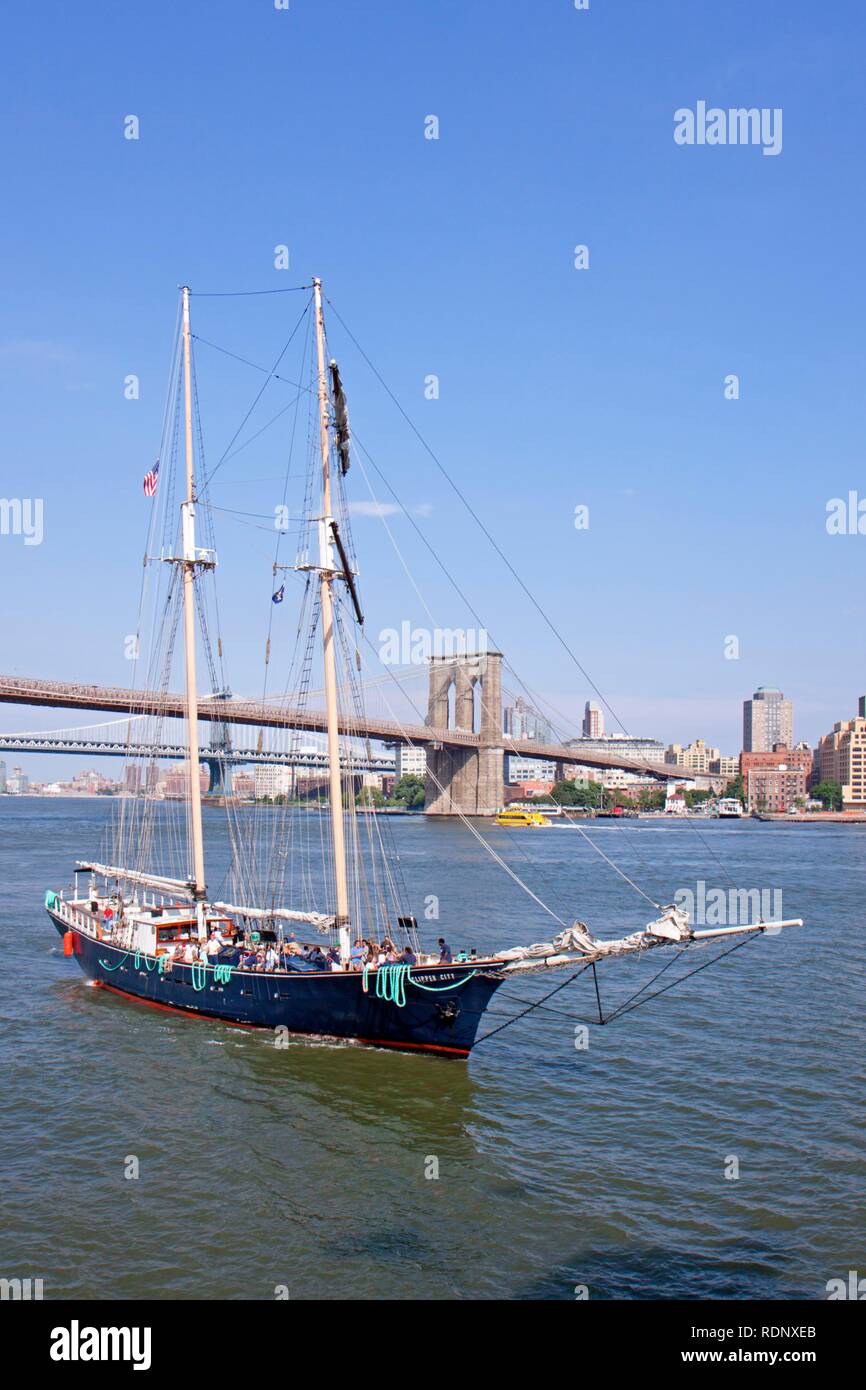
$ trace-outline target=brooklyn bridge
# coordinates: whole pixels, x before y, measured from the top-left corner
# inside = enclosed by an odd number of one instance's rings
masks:
[[[505,800],[505,754],[514,754],[555,764],[557,780],[574,764],[600,769],[619,769],[666,782],[674,771],[661,763],[503,734],[502,655],[497,652],[432,658],[428,667],[427,713],[423,724],[405,723],[399,719],[341,713],[340,732],[348,741],[362,741],[347,757],[354,767],[381,771],[387,764],[383,755],[373,752],[372,742],[392,748],[403,744],[427,750],[426,813],[433,815],[493,815]],[[227,693],[200,697],[197,715],[212,728],[211,743],[200,751],[210,770],[212,791],[222,790],[227,765],[263,762],[315,766],[324,754],[262,748],[262,731],[280,729],[318,734],[326,730],[324,710],[230,697]],[[0,703],[182,720],[186,704],[181,694],[0,675]],[[177,758],[184,756],[183,741],[161,739],[145,748],[130,731],[125,738],[88,740],[85,729],[64,732],[75,737],[54,738],[50,735],[0,735],[0,747],[17,751],[78,752]],[[233,747],[228,729],[235,724],[260,731],[255,747]],[[676,780],[693,780],[693,775],[677,768]]]

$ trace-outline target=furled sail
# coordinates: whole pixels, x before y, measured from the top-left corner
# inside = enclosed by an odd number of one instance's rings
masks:
[[[329,364],[335,420],[336,443],[339,451],[341,472],[344,476],[348,472],[350,461],[349,447],[350,433],[347,403],[337,363],[332,359]]]
[[[193,900],[193,885],[189,882],[121,867],[81,861],[77,861],[77,871],[90,872],[105,878],[145,886],[168,895]]]
[[[669,905],[662,909],[661,916],[648,924],[644,929],[616,939],[604,940],[595,937],[582,922],[576,922],[548,942],[535,943],[525,947],[516,947],[497,953],[497,958],[509,962],[507,969],[512,972],[579,963],[582,959],[588,962],[645,951],[666,944],[687,944],[712,938],[775,930],[794,925],[802,925],[802,918],[762,922],[716,929],[692,931],[687,913],[677,906]]]
[[[314,912],[307,912],[282,908],[257,908],[220,902],[216,902],[212,904],[214,910],[230,915],[244,917],[251,920],[281,920],[312,924],[318,931],[325,932],[333,928],[335,919],[331,916]]]

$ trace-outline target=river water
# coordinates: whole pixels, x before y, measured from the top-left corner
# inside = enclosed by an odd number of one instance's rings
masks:
[[[0,797],[0,875],[2,879],[2,1277],[43,1278],[45,1297],[222,1298],[464,1298],[682,1298],[826,1298],[826,1281],[866,1267],[864,1243],[864,911],[866,828],[733,822],[593,824],[592,841],[658,903],[703,882],[706,894],[735,885],[780,894],[784,917],[805,917],[807,926],[756,939],[716,966],[602,1027],[579,1030],[597,1008],[591,973],[478,1047],[468,1064],[303,1040],[278,1050],[271,1036],[157,1012],[88,988],[41,907],[45,889],[65,886],[73,860],[96,852],[111,807],[104,802]],[[424,923],[428,942],[442,931],[454,946],[494,947],[545,939],[557,928],[459,824],[395,817],[390,827],[417,913],[438,897],[439,919]],[[479,832],[567,922],[579,917],[601,936],[638,929],[655,913],[574,829],[514,831],[478,823]],[[603,964],[597,974],[606,1015],[646,984],[648,995],[716,953],[704,949],[649,983],[668,955]],[[567,977],[507,983],[498,993],[480,1031],[506,1022]],[[208,846],[221,845],[222,815],[206,810]]]

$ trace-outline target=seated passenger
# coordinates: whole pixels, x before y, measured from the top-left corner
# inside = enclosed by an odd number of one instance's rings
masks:
[[[327,968],[328,964],[327,958],[318,944],[311,948],[307,957],[310,963],[322,969]]]
[[[415,966],[417,963],[417,957],[410,945],[407,944],[401,953],[399,959],[400,963],[410,966]]]

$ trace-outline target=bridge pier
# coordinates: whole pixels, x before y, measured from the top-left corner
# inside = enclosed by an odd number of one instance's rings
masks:
[[[209,775],[208,796],[231,796],[231,768],[220,756],[205,756],[203,760],[208,768]]]
[[[445,658],[432,658],[430,663],[427,726],[445,731],[452,728],[479,735],[479,746],[446,745],[433,739],[428,746],[425,811],[428,815],[492,816],[502,806],[504,798],[504,744],[502,728],[501,653],[489,652]],[[450,693],[454,687],[453,720],[450,709]]]

